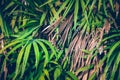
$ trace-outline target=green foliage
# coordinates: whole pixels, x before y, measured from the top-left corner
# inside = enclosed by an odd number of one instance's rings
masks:
[[[119,75],[120,71],[119,64],[120,66],[120,58],[119,60],[120,54],[120,26],[119,21],[120,13],[119,15],[120,7],[120,2],[117,0],[77,0],[2,0],[0,3],[0,79],[14,80],[18,79],[19,80],[23,79],[24,80],[77,80],[81,79],[85,80],[106,79],[114,80],[115,79],[120,79]]]

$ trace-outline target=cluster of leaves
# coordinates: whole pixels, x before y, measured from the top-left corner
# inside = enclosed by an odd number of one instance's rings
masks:
[[[0,25],[1,29],[0,33],[1,33],[0,38],[1,42],[0,59],[0,79],[8,80],[12,79],[14,80],[18,79],[19,80],[23,79],[28,80],[28,79],[33,80],[46,80],[46,79],[50,80],[52,79],[56,80],[57,78],[64,79],[68,78],[68,79],[72,78],[76,78],[73,74],[65,69],[58,63],[62,53],[62,51],[60,51],[52,45],[49,41],[45,40],[46,39],[41,32],[40,32],[43,27],[49,24],[50,24],[50,17],[52,20],[52,15],[50,14],[54,12],[54,9],[48,8],[51,6],[52,8],[52,3],[54,3],[54,1],[36,1],[24,0],[20,1],[14,0],[2,0],[0,3],[1,3],[0,8]]]
[[[37,80],[46,80],[46,79],[50,80],[65,79],[69,80],[74,79],[74,80],[81,79],[85,80],[102,79],[110,79],[112,80],[117,78],[119,80],[120,78],[118,74],[120,74],[120,58],[119,60],[120,54],[120,24],[119,25],[120,15],[119,13],[120,9],[120,4],[119,0],[62,0],[2,0],[0,3],[0,43],[0,79],[11,79],[16,80],[14,79]]]

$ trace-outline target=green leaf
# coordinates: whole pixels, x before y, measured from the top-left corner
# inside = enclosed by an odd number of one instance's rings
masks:
[[[49,6],[52,14],[54,15],[54,18],[58,19],[59,17],[59,15],[56,10],[54,6],[52,5],[54,4],[48,3]],[[50,1],[51,1],[52,0],[50,0]]]
[[[41,5],[39,6],[42,7],[52,2],[52,0],[49,0],[47,1]]]
[[[24,74],[27,63],[29,55],[31,50],[30,51],[31,47],[31,43],[30,42],[27,46],[26,44],[26,47],[23,59],[22,66],[21,79]]]
[[[58,51],[60,50],[56,51],[59,53],[56,55],[56,61],[58,61],[62,55],[63,51],[62,50]]]
[[[81,2],[82,11],[84,12],[86,7],[85,4],[84,0],[79,1]]]
[[[47,76],[48,80],[50,80],[50,76],[48,71],[49,70],[45,69],[43,70],[45,75]]]
[[[41,54],[39,50],[39,48],[36,42],[34,41],[33,40],[33,44],[35,55],[35,59],[36,59],[35,63],[36,69],[38,66],[39,62],[41,58]]]
[[[102,4],[102,0],[99,0],[98,3],[98,10],[99,12]]]
[[[76,73],[79,73],[90,69],[94,67],[94,65],[90,64],[92,65],[84,66],[86,67],[82,67],[77,70],[76,69]]]
[[[74,25],[73,29],[76,29],[77,23],[78,14],[79,8],[79,0],[76,0],[75,4],[74,17]]]
[[[73,80],[78,80],[78,79],[72,72],[68,71],[65,73],[70,76]]]
[[[45,77],[43,73],[39,78],[38,80],[45,80]]]
[[[45,44],[49,46],[49,47],[52,51],[51,55],[50,56],[50,61],[54,56],[54,54],[57,58],[58,54],[57,56],[54,46],[52,46],[52,44],[46,40],[42,39],[40,39],[41,41],[45,43]]]
[[[110,57],[115,49],[120,45],[120,41],[119,41],[117,42],[116,42],[110,50],[107,57],[108,57],[107,62],[110,60]]]
[[[68,62],[68,56],[64,62],[63,67],[63,69],[66,69]]]
[[[111,76],[110,80],[114,80],[115,75],[117,70],[119,66],[120,60],[120,52],[119,52],[117,57],[114,63],[114,64]]]
[[[106,78],[107,73],[109,69],[111,66],[112,62],[113,62],[116,55],[113,55],[110,59],[108,63],[107,61],[104,71],[103,78]],[[108,56],[108,55],[107,54],[107,56]]]
[[[40,40],[36,40],[36,41],[42,48],[45,54],[45,58],[44,67],[46,67],[46,66],[49,61],[49,56],[48,51],[46,47]]]
[[[14,45],[23,41],[25,40],[15,40],[13,41],[0,50],[0,54],[1,53],[6,49],[13,46]]]
[[[27,45],[24,45],[20,51],[17,58],[16,65],[15,76],[14,75],[13,80],[15,80],[17,76],[20,71],[20,62],[21,64],[23,54],[25,50],[25,46]]]
[[[65,0],[64,4],[63,2],[62,4],[57,12],[58,15],[60,15],[60,14],[65,8],[66,7],[70,0]],[[51,21],[51,23],[55,20],[55,16]],[[64,18],[63,17],[63,19],[64,19]]]
[[[103,7],[105,16],[108,16],[107,9],[105,1],[103,1]]]
[[[65,80],[71,80],[71,78],[67,77],[66,76]]]
[[[53,61],[48,62],[54,64],[56,65],[59,65],[59,63],[53,60]]]
[[[28,20],[26,16],[23,16],[22,25],[23,26],[25,26],[27,23],[29,19]],[[20,28],[20,27],[19,26],[19,28]]]
[[[36,26],[37,20],[31,20],[28,22],[26,22],[30,19],[24,19],[22,20],[23,24],[20,26],[18,27],[21,28],[25,28],[33,26],[33,25]],[[29,31],[30,31],[30,30],[29,29]]]
[[[62,4],[57,12],[57,14],[60,14],[63,9],[65,9],[66,5],[68,4],[69,0],[65,0],[63,4],[62,2]]]
[[[40,65],[37,70],[37,75],[35,75],[34,80],[41,80],[39,79],[40,77],[43,73],[44,72],[42,72],[44,68],[44,63],[43,62],[38,65]]]
[[[92,74],[93,75],[89,77],[88,80],[95,80],[96,74],[96,72]]]
[[[63,14],[62,21],[64,19],[70,10],[74,2],[75,1],[70,0],[70,1],[67,7],[66,8],[66,9]]]
[[[12,2],[8,2],[10,3],[8,4],[7,5],[3,10],[3,11],[7,10],[14,5],[14,2],[10,1]]]
[[[109,69],[109,68],[115,59],[115,56],[118,54],[114,54],[113,56],[113,53],[118,46],[120,45],[120,41],[119,41],[112,45],[111,49],[110,47],[110,50],[107,55],[107,59],[106,68],[105,66],[103,77],[105,78],[107,73]],[[110,37],[108,37],[104,40],[112,38]],[[115,77],[113,76],[114,74],[114,72],[113,71],[112,77]],[[112,37],[116,37],[116,35],[112,36]],[[116,67],[118,66],[116,65],[115,65]]]
[[[95,0],[92,2],[92,6],[91,4],[90,9],[88,13],[88,18],[89,18],[92,12],[96,2],[96,0]]]
[[[102,44],[104,42],[108,40],[116,37],[120,37],[120,36],[119,32],[118,34],[114,34],[105,38],[99,43],[98,42],[98,46]]]
[[[120,76],[118,76],[117,80],[120,80]],[[120,68],[117,70],[119,71],[118,74],[120,74]]]
[[[61,70],[60,68],[56,68],[54,72],[54,80],[58,80],[57,79],[59,76],[60,78]]]
[[[19,48],[22,47],[23,43],[24,44],[26,43],[24,42],[21,43],[14,46],[16,47],[14,47],[10,50],[11,51],[7,53],[8,56]]]
[[[42,25],[44,20],[45,20],[47,13],[48,12],[44,12],[41,17],[40,22],[40,27]]]
[[[3,16],[0,11],[0,26],[3,34],[8,37],[9,35],[8,29],[5,21],[3,18]]]
[[[23,39],[29,36],[33,31],[38,30],[39,26],[37,26],[31,29],[26,30],[24,34],[25,35],[21,34],[21,36],[16,39]]]
[[[113,0],[109,0],[111,6],[113,11],[114,11],[114,7]]]
[[[83,49],[82,48],[82,52],[87,53],[85,54],[90,54],[91,52],[91,51]]]
[[[13,16],[11,22],[12,30],[15,26],[15,22],[16,23],[17,16]]]
[[[14,14],[22,13],[20,14],[28,15],[34,17],[38,17],[38,15],[31,12],[31,13],[26,12],[28,11],[17,10],[16,10],[15,9]],[[32,9],[28,10],[31,11],[31,10]],[[27,7],[27,9],[28,9],[28,8]],[[29,19],[29,18],[28,17],[28,19]],[[33,19],[32,18],[32,20],[33,20]]]

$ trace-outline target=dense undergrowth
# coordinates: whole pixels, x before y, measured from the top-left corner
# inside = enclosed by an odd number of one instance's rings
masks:
[[[0,3],[0,80],[120,80],[120,57],[120,12],[119,14],[120,8],[120,0],[1,0]]]

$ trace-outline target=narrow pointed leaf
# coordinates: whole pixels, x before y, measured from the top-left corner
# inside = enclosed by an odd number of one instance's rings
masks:
[[[46,47],[40,40],[36,40],[37,43],[41,46],[43,51],[44,51],[45,57],[44,68],[46,66],[49,61],[49,56],[48,51]]]
[[[16,40],[10,43],[0,50],[0,54],[6,49],[14,45],[23,41],[25,40]]]
[[[50,61],[52,59],[55,54],[56,58],[57,56],[55,49],[51,43],[43,39],[40,39],[41,41],[45,43],[45,44],[49,46],[49,47],[52,51],[50,57]]]
[[[78,80],[78,79],[72,72],[68,71],[65,73],[70,76],[73,80]]]
[[[110,80],[114,80],[116,72],[119,66],[120,60],[120,52],[119,52],[114,64],[111,76]]]
[[[29,55],[31,50],[30,51],[31,47],[31,43],[30,42],[27,46],[26,44],[26,47],[24,55],[22,65],[22,67],[21,78],[24,74],[27,63]]]
[[[39,48],[36,42],[33,42],[33,44],[35,55],[35,60],[36,58],[35,65],[37,69],[41,56],[39,49]]]
[[[76,29],[77,24],[77,20],[79,8],[79,0],[76,0],[75,4],[74,17],[74,25],[73,29]]]
[[[60,68],[56,68],[54,72],[54,80],[55,80],[59,79],[57,78],[60,77],[61,72]]]
[[[25,46],[23,47],[22,48],[19,53],[17,58],[16,65],[15,75],[13,79],[14,80],[15,80],[18,75],[18,74],[20,71],[20,65],[22,64],[20,64],[22,60],[23,54],[24,54]]]
[[[46,75],[48,80],[50,80],[50,76],[48,71],[49,70],[45,69],[43,70],[45,75]]]

